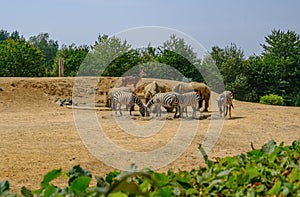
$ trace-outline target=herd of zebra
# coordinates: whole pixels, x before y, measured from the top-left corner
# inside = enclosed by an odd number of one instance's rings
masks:
[[[111,89],[109,98],[110,102],[110,106],[117,116],[118,110],[120,115],[123,115],[121,107],[125,105],[127,111],[129,107],[129,113],[131,116],[135,104],[139,107],[139,111],[142,116],[150,116],[151,112],[155,112],[156,117],[161,116],[161,108],[163,107],[166,109],[175,109],[175,112],[173,118],[181,117],[182,118],[185,111],[186,118],[188,117],[187,108],[189,106],[191,106],[193,111],[192,114],[192,118],[196,118],[197,111],[200,111],[201,106],[200,106],[204,99],[205,99],[201,92],[192,91],[181,93],[173,91],[169,92],[158,92],[153,95],[153,97],[147,100],[146,105],[144,105],[142,101],[131,88],[127,87],[116,87]],[[229,111],[229,116],[231,119],[231,108],[233,108],[233,104],[232,102],[233,96],[231,91],[226,91],[219,95],[217,102],[219,108],[220,116],[225,117]]]

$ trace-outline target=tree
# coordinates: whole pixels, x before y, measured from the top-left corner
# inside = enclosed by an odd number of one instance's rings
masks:
[[[47,33],[41,33],[36,36],[33,36],[29,38],[29,42],[31,43],[38,48],[44,53],[45,59],[45,64],[47,71],[48,74],[52,72],[53,70],[53,66],[55,57],[59,47],[58,42],[59,41],[50,40],[49,38],[49,34]]]
[[[76,76],[79,68],[89,51],[89,47],[84,45],[85,46],[80,46],[78,47],[74,44],[68,46],[64,45],[62,47],[57,53],[56,58],[55,56],[52,74],[54,76],[58,76],[59,64],[58,65],[59,58],[64,58],[64,76]]]
[[[140,62],[143,63],[158,62],[158,58],[159,56],[162,52],[160,47],[152,47],[150,43],[149,43],[147,47],[138,49],[137,50],[139,54],[140,58]]]
[[[5,30],[1,29],[0,32],[0,42],[8,39],[9,37],[9,33]]]
[[[230,44],[232,45],[228,46],[227,45],[224,49],[220,49],[222,48],[216,46],[211,48],[213,49],[212,50],[210,54],[214,61],[215,61],[216,65],[220,71],[221,75],[222,75],[225,86],[225,89],[230,90],[234,93],[236,99],[245,100],[246,97],[248,97],[247,92],[249,87],[247,86],[248,82],[248,78],[246,74],[246,68],[244,64],[245,60],[243,51],[239,48],[233,43]]]
[[[10,38],[14,40],[24,39],[25,38],[21,37],[18,31],[15,31],[11,33],[9,37]]]
[[[6,40],[1,42],[0,43],[0,76],[5,77],[40,77],[45,75],[44,57],[41,51],[23,39],[17,40],[10,38]]]
[[[236,77],[237,76],[244,72],[243,68],[244,56],[242,49],[237,48],[236,44],[232,43],[231,42],[231,46],[227,46],[223,49],[216,47],[216,46],[212,48],[211,57],[215,60],[216,64],[219,69],[226,85],[234,82]]]
[[[164,45],[161,47],[162,52],[158,59],[160,63],[165,64],[171,66],[179,72],[185,77],[188,78],[192,78],[192,80],[199,81],[203,81],[203,79],[196,66],[199,66],[201,61],[202,60],[198,59],[197,55],[193,50],[191,46],[186,44],[183,38],[178,38],[174,35],[172,35],[169,40],[168,40],[162,44]]]
[[[287,105],[294,105],[296,101],[300,91],[300,43],[299,34],[293,31],[289,31],[285,32],[280,30],[273,30],[271,34],[265,36],[265,44],[260,44],[263,48],[262,56],[264,64],[270,66],[271,70],[274,83],[273,82],[270,88],[273,92],[269,93],[277,94],[283,96],[284,100]]]
[[[7,31],[2,29],[1,31],[0,29],[0,42],[6,40],[10,38],[14,40],[24,39],[22,35],[21,37],[18,31],[15,31],[11,33],[11,34]]]
[[[119,38],[115,37],[109,37],[106,35],[99,35],[97,40],[93,46],[91,46],[91,51],[84,60],[82,65],[79,69],[79,75],[102,76],[100,75],[111,76],[115,76],[115,75],[119,76],[123,73],[130,69],[123,65],[122,62],[115,60],[119,58],[123,59],[126,55],[125,53],[129,52],[131,46],[125,41],[122,42]],[[113,67],[121,67],[117,73],[110,73],[107,70],[110,65]],[[116,62],[120,62],[117,65]]]
[[[119,55],[119,56],[114,59],[113,60],[105,69],[102,75],[103,76],[115,76],[130,75],[139,74],[140,56],[139,52],[135,49],[134,49],[129,50],[129,51]]]

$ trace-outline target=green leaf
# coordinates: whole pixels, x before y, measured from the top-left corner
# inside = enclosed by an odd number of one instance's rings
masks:
[[[288,175],[288,177],[291,182],[292,183],[298,180],[299,182],[300,180],[300,170],[296,168],[293,168],[292,172]]]
[[[44,192],[44,197],[49,197],[53,195],[53,193],[54,195],[56,191],[56,187],[52,185],[51,185],[47,187]]]
[[[131,194],[140,194],[139,188],[138,188],[137,184],[136,184],[133,182],[127,182],[127,180],[122,180],[121,182],[117,183],[117,186],[113,185],[111,186],[113,189],[112,188],[111,192],[116,191],[120,191],[127,192]]]
[[[56,169],[54,170],[53,170],[47,173],[44,177],[43,181],[41,183],[41,187],[44,188],[48,186],[49,185],[49,181],[50,182],[61,175],[62,173],[61,169]]]
[[[252,156],[260,157],[264,154],[261,150],[257,149],[255,150],[254,150],[250,152],[247,153],[248,155],[254,157]]]
[[[87,170],[84,169],[79,166],[81,165],[77,165],[75,166],[69,170],[69,174],[68,172],[70,178],[69,179],[68,185],[69,184],[70,186],[72,182],[76,179],[81,176],[85,176],[92,177],[91,173]]]
[[[259,170],[261,170],[259,168],[249,167],[250,168],[246,168],[246,172],[247,172],[249,176],[249,180],[250,180],[255,177],[259,176],[260,174]]]
[[[268,154],[272,153],[275,149],[276,145],[276,142],[274,140],[270,140],[267,144],[263,145],[262,149],[264,153]]]
[[[33,195],[31,191],[25,187],[23,186],[21,189],[21,194],[26,197],[33,197]]]
[[[208,168],[211,168],[213,166],[213,162],[210,160],[209,160],[207,155],[205,151],[202,146],[202,143],[201,145],[200,143],[198,148],[200,152],[204,158],[206,165],[207,163]]]
[[[149,192],[149,191],[151,187],[151,182],[147,179],[143,181],[139,186],[141,192],[144,193]]]
[[[189,195],[187,196],[192,195],[198,195],[199,193],[199,191],[197,189],[191,188],[187,190],[186,191],[186,195]]]
[[[161,188],[158,190],[158,194],[160,194],[160,196],[173,196],[173,192],[174,188],[170,186],[166,186],[166,187]]]
[[[114,178],[118,176],[120,173],[121,172],[113,171],[111,172],[107,175],[105,179],[107,183],[108,182],[110,184],[112,184]]]
[[[281,182],[276,182],[273,186],[267,193],[267,194],[271,194],[270,195],[279,193],[279,192],[281,189]]]
[[[231,169],[222,171],[216,175],[218,176],[216,177],[220,177],[229,175],[233,169],[232,167]]]
[[[282,191],[282,194],[285,196],[287,196],[290,192],[288,188],[286,187],[284,187]]]
[[[5,181],[0,182],[0,196],[6,196],[9,192],[9,182],[5,180]]]
[[[108,197],[128,197],[128,195],[124,193],[120,192],[114,192],[116,193],[109,194]]]
[[[293,149],[297,150],[299,147],[299,142],[300,141],[297,140],[293,141],[292,145]]]
[[[77,178],[72,182],[70,187],[71,191],[75,193],[75,194],[79,194],[84,192],[89,185],[90,181],[91,181],[91,177],[85,176],[81,176]]]

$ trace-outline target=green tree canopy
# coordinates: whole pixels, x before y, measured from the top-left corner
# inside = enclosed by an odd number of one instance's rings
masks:
[[[247,97],[248,97],[248,88],[247,86],[248,82],[248,78],[246,74],[246,69],[244,63],[245,60],[243,51],[239,48],[233,43],[230,44],[232,45],[228,46],[227,46],[223,49],[219,47],[216,46],[212,47],[212,50],[210,54],[214,61],[215,61],[216,65],[220,71],[221,75],[223,78],[225,89],[230,90],[234,92],[235,98],[243,100]]]
[[[49,73],[53,71],[53,66],[55,57],[59,47],[58,42],[51,39],[49,39],[49,34],[47,33],[41,33],[36,36],[33,36],[29,38],[29,42],[31,43],[42,51],[45,57],[45,65],[47,69],[47,73]]]
[[[53,71],[52,75],[54,76],[58,76],[59,64],[58,65],[59,58],[64,58],[64,76],[76,76],[79,68],[89,51],[89,47],[84,45],[85,46],[80,46],[78,47],[74,44],[68,46],[64,45],[62,47],[57,53],[57,54],[54,60]]]
[[[44,60],[44,56],[42,52],[38,49],[23,39],[17,40],[11,38],[4,41],[0,42],[0,76],[5,77],[37,77],[44,76],[45,74]]]
[[[164,45],[161,47],[162,52],[160,56],[159,57],[159,62],[163,64],[165,64],[171,66],[179,72],[185,77],[187,78],[191,78],[194,80],[199,81],[203,81],[203,79],[196,66],[200,66],[201,61],[197,56],[197,55],[193,50],[193,49],[190,45],[186,44],[183,38],[178,38],[174,35],[172,35],[169,40],[168,40],[162,44]],[[182,79],[178,79],[176,80],[180,80]]]
[[[117,60],[119,58],[124,59],[126,57],[126,53],[129,51],[131,46],[126,41],[122,41],[116,37],[109,37],[106,35],[99,35],[97,40],[93,46],[91,46],[91,52],[87,56],[79,70],[79,75],[84,75],[99,76],[103,75],[108,76],[120,76],[120,73],[123,73],[127,70],[123,70],[124,66],[120,65],[116,65],[116,62],[123,63]],[[121,70],[117,70],[115,73],[113,68],[107,68],[111,65],[113,67],[121,67]],[[110,69],[110,72],[104,70]],[[112,64],[113,61],[115,64]]]
[[[0,32],[0,42],[8,39],[9,37],[9,32],[5,30],[1,29]]]
[[[269,86],[270,93],[277,94],[283,96],[284,100],[287,105],[293,105],[298,98],[296,96],[300,94],[300,43],[299,34],[293,31],[289,31],[285,32],[280,30],[273,30],[271,34],[265,36],[265,43],[260,45],[263,47],[262,58],[265,65],[270,68],[269,72],[271,72],[273,77],[271,80],[273,85]]]

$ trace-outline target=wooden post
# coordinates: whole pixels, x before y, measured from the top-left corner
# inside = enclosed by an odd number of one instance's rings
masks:
[[[59,58],[59,77],[64,77],[64,58]]]

